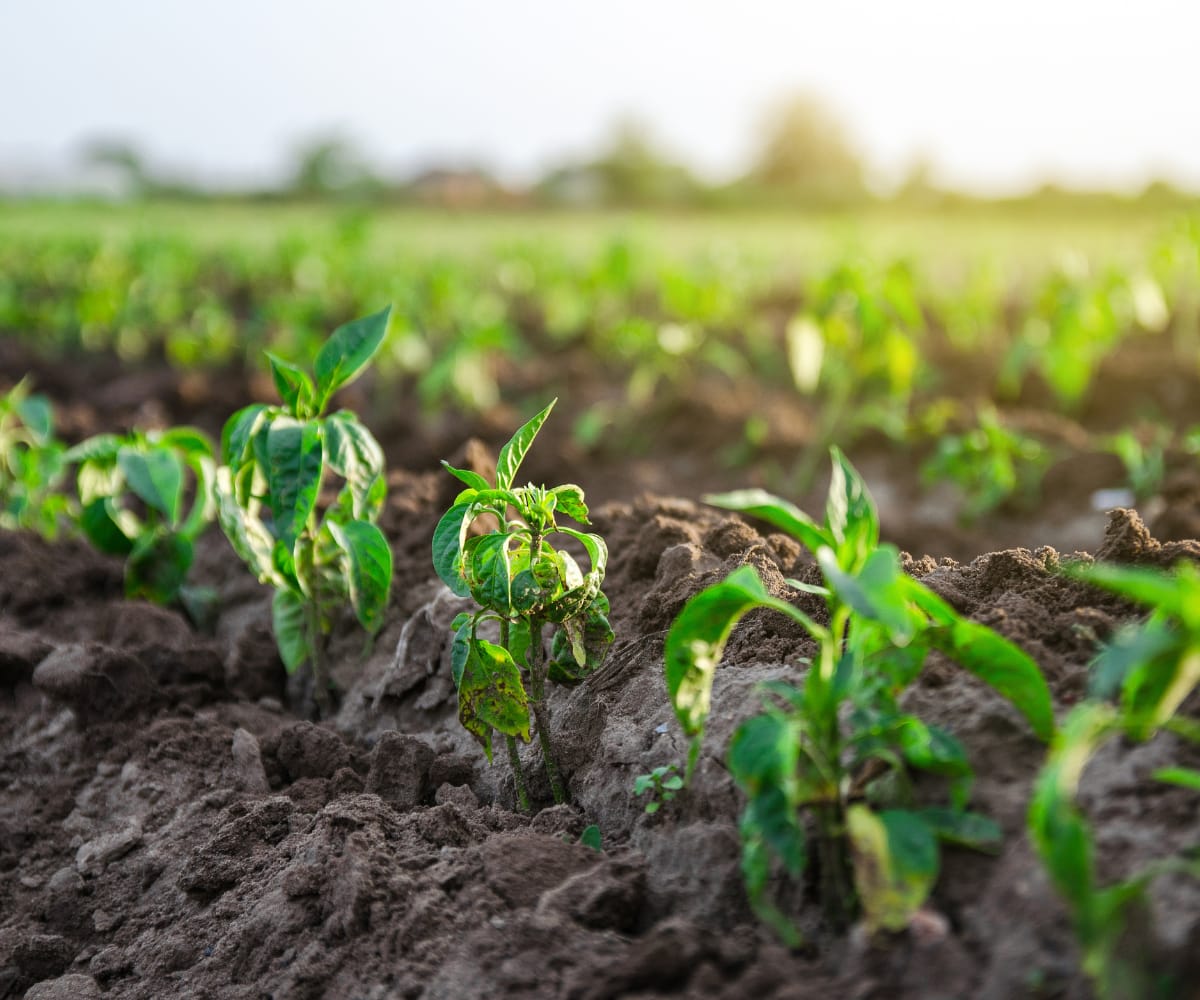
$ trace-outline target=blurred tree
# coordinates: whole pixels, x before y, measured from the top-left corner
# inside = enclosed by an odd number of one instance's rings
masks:
[[[83,147],[80,155],[83,163],[87,168],[103,172],[111,177],[112,183],[118,193],[128,197],[142,197],[153,192],[156,186],[142,155],[130,141],[118,138],[102,137],[88,141]]]
[[[295,165],[289,187],[291,193],[305,198],[326,198],[332,196],[374,194],[379,192],[382,186],[366,165],[365,160],[350,141],[338,135],[324,135],[308,140],[297,147],[295,154]]]
[[[747,179],[752,185],[808,203],[839,204],[857,201],[865,196],[864,167],[859,155],[841,124],[830,109],[814,95],[801,94],[787,100],[769,116],[762,146]]]
[[[673,161],[658,147],[646,125],[634,117],[619,120],[599,153],[594,159],[558,167],[548,173],[538,185],[537,193],[548,200],[563,203],[635,206],[691,203],[703,191],[702,186],[687,168]]]

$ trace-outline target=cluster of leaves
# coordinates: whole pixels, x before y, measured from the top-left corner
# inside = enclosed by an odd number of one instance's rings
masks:
[[[213,485],[215,473],[212,444],[204,434],[192,428],[182,427],[161,431],[134,431],[127,435],[103,434],[86,440],[65,452],[66,463],[77,463],[78,523],[84,535],[100,551],[125,558],[126,595],[165,604],[181,601],[200,619],[207,595],[187,588],[185,581],[194,558],[195,541],[214,517]]]
[[[325,414],[334,393],[360,375],[383,342],[391,308],[338,327],[315,356],[313,375],[270,354],[268,359],[283,405],[253,404],[231,415],[222,432],[222,464],[216,478],[218,520],[235,550],[260,581],[274,586],[273,623],[278,648],[289,673],[308,663],[317,707],[328,709],[330,701],[324,649],[338,617],[348,601],[362,627],[372,634],[380,627],[390,592],[393,556],[376,522],[386,497],[384,458],[377,441],[350,410]],[[322,510],[322,492],[336,477],[341,483],[334,499]]]
[[[665,804],[674,800],[677,793],[683,789],[684,785],[683,777],[679,775],[677,766],[673,763],[654,768],[651,772],[637,777],[634,783],[634,794],[639,797],[650,792],[648,801],[644,809],[646,814],[654,814]]]
[[[748,800],[741,822],[744,876],[754,909],[790,943],[799,941],[793,924],[766,895],[774,860],[797,879],[809,864],[809,838],[801,812],[815,819],[822,903],[830,921],[841,926],[861,907],[871,928],[904,928],[931,891],[939,871],[939,841],[989,849],[1000,836],[994,823],[967,809],[973,774],[963,747],[951,733],[901,710],[898,697],[918,677],[931,651],[941,652],[993,687],[1016,706],[1038,736],[1046,740],[1055,732],[1050,695],[1039,669],[1025,653],[987,628],[958,615],[943,599],[903,572],[896,548],[879,544],[878,516],[862,479],[841,453],[833,448],[833,473],[823,524],[817,524],[794,505],[757,489],[709,497],[710,503],[757,517],[796,538],[816,558],[825,583],[813,586],[794,579],[788,583],[822,607],[812,614],[767,591],[754,567],[747,565],[693,597],[670,628],[665,647],[666,681],[676,714],[690,740],[687,779],[693,774],[710,709],[714,676],[733,626],[755,608],[770,608],[801,624],[818,646],[801,685],[774,683],[763,686],[764,709],[737,728],[729,747],[728,766]],[[949,785],[947,806],[918,806],[910,777],[913,769],[943,777]]]
[[[1146,893],[1152,881],[1163,874],[1184,872],[1200,878],[1200,854],[1163,859],[1120,881],[1102,886],[1097,870],[1095,841],[1088,820],[1076,801],[1086,764],[1105,744],[1119,736],[1140,744],[1166,731],[1190,743],[1200,743],[1200,720],[1180,715],[1180,708],[1200,683],[1200,573],[1193,564],[1180,563],[1171,574],[1102,564],[1073,567],[1072,575],[1153,609],[1145,623],[1123,627],[1094,662],[1091,697],[1071,711],[1061,728],[1037,782],[1029,812],[1029,829],[1035,846],[1054,883],[1068,905],[1083,953],[1083,966],[1102,997],[1176,997],[1183,985],[1166,969],[1154,967],[1143,946],[1128,937],[1135,925],[1144,929],[1149,920]],[[1156,770],[1152,779],[1200,792],[1200,771],[1175,766]]]
[[[28,380],[24,379],[0,397],[0,527],[9,530],[30,530],[54,539],[72,519],[74,512],[70,499],[59,490],[67,470],[66,447],[55,437],[52,405],[45,396],[31,392]]]
[[[557,524],[559,514],[586,526],[589,522],[583,492],[577,485],[515,487],[518,468],[554,406],[552,402],[517,431],[499,453],[494,486],[478,473],[442,464],[466,486],[440,520],[433,537],[433,564],[440,578],[457,596],[470,596],[480,607],[455,618],[452,662],[461,722],[491,757],[493,730],[505,736],[522,809],[531,805],[515,740],[530,741],[532,712],[554,801],[567,801],[553,746],[550,712],[545,693],[546,681],[575,686],[601,665],[614,636],[607,617],[609,604],[601,589],[607,562],[607,548],[601,536]],[[569,551],[550,542],[557,535],[580,545],[590,563],[586,573]],[[548,657],[544,644],[543,629],[548,625],[554,629]],[[480,633],[483,626],[495,626],[495,642]]]

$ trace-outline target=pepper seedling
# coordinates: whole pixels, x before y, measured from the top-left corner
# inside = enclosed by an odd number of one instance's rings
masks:
[[[232,546],[261,581],[275,587],[272,611],[274,633],[283,663],[290,674],[309,664],[314,701],[323,713],[332,708],[326,660],[328,636],[348,600],[361,626],[372,634],[380,628],[390,593],[393,555],[376,522],[386,497],[384,458],[378,442],[350,410],[324,415],[334,393],[361,375],[379,348],[387,329],[390,308],[338,327],[317,353],[312,374],[273,355],[267,355],[283,405],[252,404],[228,419],[222,434],[222,465],[216,480],[218,519]],[[342,482],[332,503],[322,510],[319,501],[324,487],[338,479]]]
[[[729,770],[748,798],[741,822],[744,876],[754,910],[791,944],[800,942],[795,926],[766,896],[774,858],[796,879],[808,865],[808,835],[800,813],[809,812],[815,820],[821,902],[829,922],[844,926],[861,905],[870,929],[901,930],[925,901],[938,875],[940,840],[989,850],[1000,839],[993,821],[966,810],[973,775],[964,748],[952,734],[901,710],[899,696],[918,676],[930,652],[939,651],[993,687],[1016,706],[1039,737],[1049,739],[1055,730],[1050,693],[1041,672],[1025,653],[984,626],[959,616],[943,599],[903,572],[896,547],[879,544],[878,516],[863,480],[836,447],[824,523],[818,524],[792,504],[757,489],[707,497],[712,504],[758,517],[793,536],[815,556],[825,583],[787,582],[799,592],[820,601],[824,611],[812,615],[766,589],[755,568],[747,564],[690,599],[671,626],[665,644],[666,682],[677,716],[691,741],[685,783],[692,778],[710,708],[714,675],[732,629],[745,614],[757,608],[772,609],[799,623],[816,642],[816,656],[807,662],[802,687],[778,681],[763,686],[764,709],[736,729],[728,753]],[[949,808],[919,805],[908,772],[913,768],[936,774],[949,782]]]
[[[73,517],[72,501],[58,490],[66,471],[65,446],[54,437],[53,407],[45,396],[31,392],[28,379],[23,379],[0,398],[0,528],[32,530],[50,539],[57,538],[60,528]]]
[[[550,786],[556,804],[568,800],[553,745],[550,708],[546,700],[546,681],[575,686],[600,667],[614,636],[606,615],[610,607],[601,589],[607,562],[607,548],[601,536],[558,525],[559,514],[586,526],[589,522],[583,491],[577,485],[513,487],[518,469],[556,401],[552,402],[523,426],[499,452],[493,487],[481,474],[442,464],[466,486],[440,520],[433,537],[433,564],[440,578],[456,595],[473,598],[480,608],[455,618],[452,660],[461,724],[479,741],[491,761],[493,730],[504,734],[521,809],[528,811],[531,803],[515,740],[530,741],[532,713]],[[550,544],[555,535],[575,541],[587,555],[590,565],[586,573],[568,551]],[[544,629],[554,628],[549,656],[544,645]],[[498,644],[480,633],[486,623],[493,628]],[[477,522],[486,528],[482,533],[470,534]]]
[[[80,507],[78,523],[85,536],[100,551],[125,558],[125,586],[127,597],[141,597],[165,605],[180,600],[195,617],[201,616],[201,605],[209,600],[208,596],[185,585],[186,577],[194,559],[195,541],[214,517],[213,487],[215,466],[211,441],[201,432],[188,426],[161,431],[133,431],[129,435],[101,434],[84,441],[65,452],[66,463],[78,463],[77,485]]]

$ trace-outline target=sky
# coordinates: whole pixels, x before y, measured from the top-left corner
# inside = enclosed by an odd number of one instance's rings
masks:
[[[816,93],[836,112],[885,187],[919,157],[932,161],[941,182],[989,194],[1021,190],[1043,181],[1135,189],[1157,175],[1200,189],[1200,4],[1188,0],[1006,0],[1000,3],[953,0],[824,0],[586,0],[205,0],[0,0],[0,174],[66,171],[86,141],[101,136],[132,140],[154,165],[224,186],[282,180],[298,143],[334,132],[356,143],[380,170],[397,173],[438,162],[483,161],[511,180],[527,179],[553,163],[594,151],[619,119],[634,115],[673,153],[713,179],[732,177],[750,162],[768,110],[789,94]]]

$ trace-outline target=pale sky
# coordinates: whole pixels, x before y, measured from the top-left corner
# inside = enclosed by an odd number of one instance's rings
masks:
[[[894,177],[919,153],[933,158],[941,180],[982,190],[1014,190],[1047,178],[1085,184],[1135,187],[1157,174],[1200,188],[1200,3],[1188,0],[1012,0],[1006,2],[854,0],[608,0],[584,3],[565,0],[209,0],[0,0],[0,174],[22,166],[63,168],[86,139],[102,135],[133,139],[156,164],[229,184],[281,178],[291,149],[306,137],[337,130],[361,146],[379,169],[395,172],[441,160],[482,160],[512,178],[524,178],[565,156],[590,152],[621,115],[637,115],[675,153],[714,177],[733,175],[748,162],[765,109],[784,94],[815,90],[839,113],[869,161]]]

